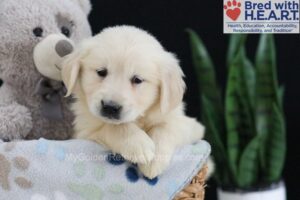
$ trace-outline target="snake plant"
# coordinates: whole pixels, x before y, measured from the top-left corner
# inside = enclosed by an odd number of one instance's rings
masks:
[[[202,109],[201,118],[207,130],[206,136],[212,147],[212,155],[216,164],[215,180],[221,187],[226,188],[248,189],[271,184],[280,180],[282,175],[285,160],[286,146],[285,123],[283,109],[283,87],[279,87],[277,77],[275,48],[273,35],[261,35],[259,41],[254,65],[249,59],[246,52],[246,43],[247,35],[232,35],[230,38],[226,64],[228,71],[228,77],[224,96],[217,83],[214,65],[202,41],[193,30],[188,30],[192,52],[192,56],[199,86],[200,102]]]

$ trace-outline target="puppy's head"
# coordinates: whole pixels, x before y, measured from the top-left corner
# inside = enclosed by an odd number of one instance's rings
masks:
[[[178,61],[173,54],[166,52],[156,39],[144,31],[130,26],[119,26],[106,29],[96,36],[83,42],[79,48],[67,58],[63,66],[62,74],[63,80],[68,90],[68,96],[73,92],[80,102],[84,104],[91,114],[106,122],[118,124],[134,121],[145,114],[148,110],[157,107],[162,114],[166,114],[176,107],[181,103],[183,97],[185,86],[182,78],[183,74],[179,66]]]

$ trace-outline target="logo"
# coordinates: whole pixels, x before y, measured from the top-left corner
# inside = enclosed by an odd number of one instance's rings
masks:
[[[280,33],[291,34],[300,33],[299,14],[300,10],[300,0],[224,0],[223,6],[224,16],[224,33],[236,33],[240,34],[243,33],[247,34],[252,33],[267,33],[276,34]]]
[[[228,16],[231,20],[236,21],[239,17],[241,13],[241,8],[240,10],[241,4],[242,3],[235,1],[237,0],[230,1],[230,0],[224,5],[224,9],[226,12],[227,18]]]

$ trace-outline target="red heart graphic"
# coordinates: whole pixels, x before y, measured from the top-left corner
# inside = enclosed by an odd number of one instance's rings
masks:
[[[229,9],[226,11],[226,15],[233,20],[236,21],[238,17],[239,17],[241,12],[240,8],[237,8],[233,9]]]

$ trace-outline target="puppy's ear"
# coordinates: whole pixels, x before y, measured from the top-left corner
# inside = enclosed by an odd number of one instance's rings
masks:
[[[68,55],[65,61],[63,62],[62,67],[62,79],[67,89],[67,93],[66,96],[70,96],[73,91],[77,81],[80,71],[81,66],[80,61],[81,56],[80,52],[76,51],[78,52],[73,52],[72,54]]]
[[[161,111],[163,114],[167,113],[177,107],[182,101],[185,89],[186,88],[183,79],[184,74],[179,65],[179,61],[177,59],[174,55],[170,53],[166,53],[166,54],[163,58],[163,60],[159,67],[161,71],[161,78],[160,99],[160,107]]]

